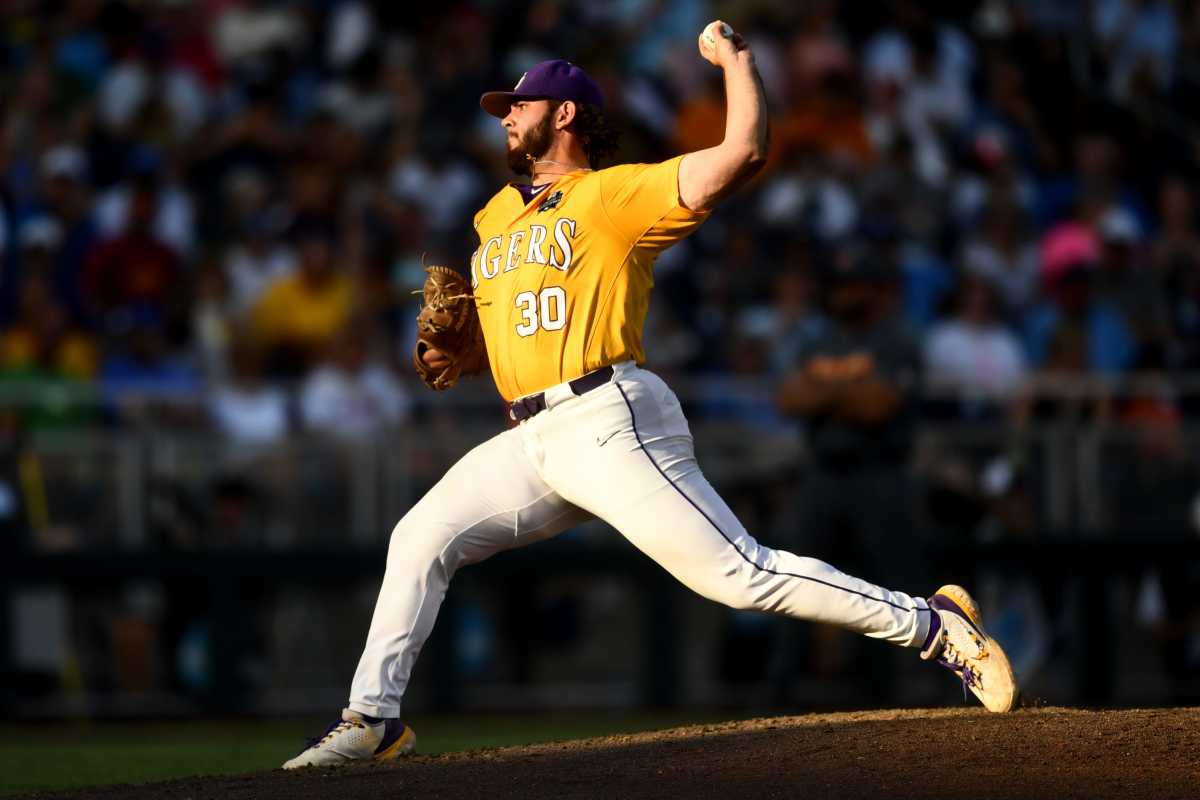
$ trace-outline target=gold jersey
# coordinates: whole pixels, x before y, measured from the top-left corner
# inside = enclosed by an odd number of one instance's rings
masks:
[[[471,279],[494,380],[502,396],[510,401],[623,360],[645,361],[642,334],[653,282],[652,267],[657,254],[697,229],[708,214],[687,209],[680,201],[677,182],[681,156],[661,163],[620,165],[594,172],[581,171],[558,177],[526,202],[520,190],[511,184],[498,191],[474,218],[480,244],[470,260]]]

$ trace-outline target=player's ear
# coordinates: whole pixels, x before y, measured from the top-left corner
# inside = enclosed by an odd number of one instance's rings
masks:
[[[562,102],[557,111],[555,121],[556,128],[562,130],[569,126],[575,117],[577,109],[576,105],[573,101],[567,100]]]

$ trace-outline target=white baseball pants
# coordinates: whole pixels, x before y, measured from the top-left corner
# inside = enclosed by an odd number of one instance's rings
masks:
[[[879,587],[842,573],[824,562],[761,546],[750,536],[704,477],[694,457],[692,437],[676,396],[659,377],[628,362],[616,366],[613,381],[577,397],[565,383],[545,391],[548,409],[470,450],[399,522],[392,533],[385,574],[364,650],[351,689],[349,708],[374,717],[398,717],[410,674],[456,570],[505,550],[541,541],[594,516],[603,520],[694,592],[736,609],[752,609],[835,625],[905,646],[920,647],[927,635],[930,616],[925,600]]]

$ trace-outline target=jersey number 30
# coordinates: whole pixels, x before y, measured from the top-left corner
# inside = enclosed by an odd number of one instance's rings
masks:
[[[564,288],[556,285],[543,288],[539,294],[530,291],[520,292],[515,299],[515,303],[522,316],[522,320],[516,327],[517,334],[523,337],[531,336],[540,328],[547,331],[555,331],[563,328],[566,321],[566,300]]]

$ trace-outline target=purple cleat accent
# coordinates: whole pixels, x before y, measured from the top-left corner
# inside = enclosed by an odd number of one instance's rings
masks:
[[[411,729],[398,719],[384,719],[383,723],[385,727],[383,736],[373,755],[376,759],[391,749],[406,735],[412,737]]]
[[[1009,662],[999,643],[989,637],[982,628],[979,608],[971,596],[959,586],[947,585],[939,589],[928,601],[932,615],[929,633],[921,651],[921,658],[932,660],[955,673],[961,682],[965,693],[970,690],[991,712],[1006,712],[1014,707],[1017,696],[1017,685]]]

